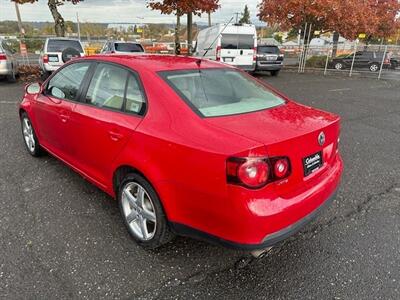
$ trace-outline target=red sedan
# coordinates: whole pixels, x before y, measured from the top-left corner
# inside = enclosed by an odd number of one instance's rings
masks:
[[[338,116],[295,103],[272,88],[241,71],[220,63],[184,57],[148,55],[147,56],[95,56],[71,61],[56,72],[42,84],[28,85],[19,111],[26,148],[32,156],[38,156],[45,151],[58,158],[118,201],[123,219],[132,237],[145,248],[155,248],[169,241],[176,234],[196,237],[231,247],[249,250],[266,248],[296,232],[308,222],[333,198],[338,187],[343,167],[338,150],[340,127]]]

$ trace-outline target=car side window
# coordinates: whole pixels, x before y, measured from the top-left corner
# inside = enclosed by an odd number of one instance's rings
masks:
[[[97,67],[94,74],[88,89],[86,97],[86,101],[90,104],[100,107],[112,109],[117,110],[122,110],[124,100],[125,90],[128,75],[128,71],[122,68],[110,64],[106,64],[100,63]]]
[[[126,94],[125,111],[137,114],[141,114],[144,112],[145,108],[145,100],[144,95],[137,78],[131,74],[130,73],[128,80]]]
[[[78,92],[85,75],[89,68],[91,63],[87,62],[83,62],[81,63],[75,63],[67,66],[62,69],[53,76],[50,80],[47,86],[46,90],[46,94],[59,98],[76,101],[77,100]]]

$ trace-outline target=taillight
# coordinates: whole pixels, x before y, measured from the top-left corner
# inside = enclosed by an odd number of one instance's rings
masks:
[[[257,47],[254,47],[253,50],[253,62],[255,62],[257,57]]]
[[[44,55],[42,61],[43,59],[43,63],[48,63],[49,62],[49,58],[48,55]]]
[[[0,60],[7,60],[7,56],[4,54],[0,54]]]
[[[291,171],[290,162],[287,157],[261,158],[240,158],[232,157],[227,160],[227,182],[231,184],[241,185],[253,189],[261,188],[267,184],[275,181],[283,179],[289,176]]]
[[[216,61],[220,61],[221,59],[221,48],[219,45],[216,49]]]

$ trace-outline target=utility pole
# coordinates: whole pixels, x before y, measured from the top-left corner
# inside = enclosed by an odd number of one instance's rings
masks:
[[[241,13],[237,12],[233,14],[237,15],[236,16],[236,19],[235,24],[238,24],[239,20],[239,14]]]
[[[19,8],[18,3],[14,2],[15,6],[16,12],[18,23],[19,28],[21,36],[23,37],[25,33],[25,31],[22,24],[20,12]]]
[[[77,23],[78,37],[79,40],[81,40],[80,24],[80,22],[78,12],[76,13]]]
[[[211,12],[208,12],[208,27],[211,27],[212,26],[211,17]]]

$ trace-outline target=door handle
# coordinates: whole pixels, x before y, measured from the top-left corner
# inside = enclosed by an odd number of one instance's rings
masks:
[[[109,137],[110,135],[111,140],[116,141],[118,141],[123,138],[123,134],[110,130],[109,133]]]
[[[70,116],[62,113],[61,112],[60,117],[61,121],[64,123],[66,123],[70,118]]]

